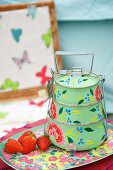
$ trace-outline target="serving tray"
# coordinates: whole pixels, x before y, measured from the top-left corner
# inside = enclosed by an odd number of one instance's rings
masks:
[[[95,149],[90,150],[88,151],[78,152],[72,151],[68,152],[52,145],[51,146],[46,152],[43,152],[39,150],[38,149],[30,153],[25,155],[21,154],[15,154],[11,155],[4,152],[4,144],[6,143],[7,139],[0,143],[0,152],[1,150],[0,156],[3,161],[7,164],[13,168],[17,170],[28,170],[26,169],[33,170],[53,170],[53,169],[57,170],[68,169],[77,167],[92,163],[96,161],[100,160],[113,154],[113,130],[109,128],[108,129],[108,139],[100,146]],[[29,128],[35,133],[37,137],[41,136],[44,132],[44,128],[45,124],[41,124],[43,125],[36,126],[32,128]],[[22,132],[12,136],[10,137],[15,139],[19,137],[24,131],[22,131]]]

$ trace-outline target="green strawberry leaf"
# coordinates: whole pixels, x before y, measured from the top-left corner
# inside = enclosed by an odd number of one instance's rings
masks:
[[[84,99],[81,99],[78,103],[78,104],[82,104],[84,101]]]
[[[93,90],[91,88],[90,91],[91,95],[95,96],[94,95]]]
[[[62,114],[63,110],[63,107],[59,109],[59,114]]]
[[[66,90],[65,90],[61,93],[64,94],[68,91]]]
[[[97,109],[93,108],[90,110],[88,111],[95,112],[96,110]]]
[[[82,123],[77,120],[72,123]]]
[[[72,139],[71,138],[67,136],[69,144],[70,143],[74,143]]]
[[[94,130],[93,129],[88,127],[89,128],[84,128],[85,131],[89,132],[93,132]]]

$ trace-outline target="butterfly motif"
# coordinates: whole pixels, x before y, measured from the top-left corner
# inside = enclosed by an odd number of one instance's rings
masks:
[[[47,83],[49,79],[50,81],[51,79],[51,77],[50,76],[46,76],[47,66],[45,65],[42,69],[41,71],[36,73],[36,77],[40,77],[41,79],[41,85],[43,85]]]
[[[26,63],[31,64],[31,63],[29,59],[27,51],[25,51],[24,50],[23,55],[21,59],[14,57],[12,57],[12,59],[16,65],[17,65],[19,69],[22,69],[22,65]]]
[[[49,31],[47,33],[42,35],[42,39],[44,42],[47,48],[49,48],[50,47],[52,34],[51,28],[47,30]]]
[[[8,89],[17,90],[19,86],[20,85],[18,81],[14,81],[13,83],[13,81],[9,79],[5,79],[3,84],[1,85],[0,90],[7,90]]]
[[[0,119],[3,119],[7,117],[8,113],[4,112],[0,112]]]
[[[27,16],[31,16],[32,18],[33,19],[34,19],[37,13],[37,7],[35,5],[31,5],[28,9],[28,11]]]
[[[20,41],[20,37],[22,34],[22,29],[20,28],[16,28],[18,29],[11,29],[11,32],[13,37],[16,42],[19,42]]]
[[[35,105],[41,107],[45,104],[44,103],[48,100],[48,98],[39,102],[31,101],[28,103],[31,105]]]

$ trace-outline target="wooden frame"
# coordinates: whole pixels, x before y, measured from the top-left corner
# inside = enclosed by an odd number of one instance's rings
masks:
[[[16,10],[25,9],[32,5],[36,5],[34,6],[39,7],[48,6],[49,8],[50,19],[52,32],[53,42],[54,52],[58,50],[59,50],[58,32],[57,21],[56,22],[55,8],[53,0],[49,0],[49,1],[40,2],[32,3],[27,3],[15,5],[16,4],[8,5],[1,5],[0,8],[0,12],[5,11],[9,11]],[[29,89],[23,89],[12,91],[4,92],[0,92],[0,101],[4,101],[9,100],[21,98],[30,98],[34,97],[43,96],[44,92],[44,89],[46,93],[47,91],[45,84],[44,86],[28,88]],[[41,91],[43,92],[38,92]]]

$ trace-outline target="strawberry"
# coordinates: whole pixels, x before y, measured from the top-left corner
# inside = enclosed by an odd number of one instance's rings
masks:
[[[51,143],[48,137],[44,135],[42,136],[37,139],[37,144],[39,149],[43,151],[45,151],[49,148]]]
[[[5,143],[4,150],[5,152],[13,154],[16,153],[20,152],[21,154],[23,152],[23,148],[19,142],[14,139],[9,139],[6,144]]]
[[[26,154],[36,149],[36,138],[32,136],[25,136],[22,141],[23,151],[24,154]]]
[[[32,137],[36,138],[36,135],[32,132],[34,131],[29,130],[25,132],[19,137],[18,142],[22,144],[22,142],[25,136],[34,136]]]

